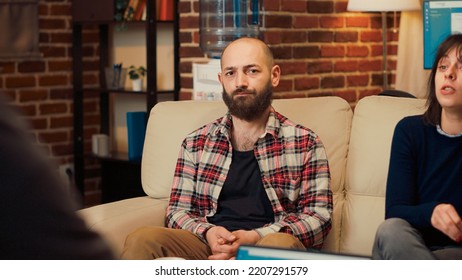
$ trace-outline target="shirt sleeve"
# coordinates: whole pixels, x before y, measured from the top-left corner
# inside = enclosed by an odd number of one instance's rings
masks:
[[[320,248],[331,228],[331,217],[333,205],[332,193],[330,187],[330,175],[327,157],[324,147],[318,136],[314,143],[308,150],[304,157],[304,162],[299,182],[293,182],[294,186],[300,186],[300,190],[294,206],[294,211],[286,211],[281,218],[274,223],[262,228],[255,229],[262,237],[270,233],[279,232],[290,233],[296,237],[307,247]]]
[[[397,125],[394,132],[391,149],[390,160],[387,182],[386,193],[386,218],[402,218],[418,228],[426,228],[431,226],[430,220],[433,210],[437,203],[435,202],[421,204],[417,204],[418,194],[417,184],[418,142],[418,138],[425,137],[422,135],[415,135],[419,132],[411,126],[409,120],[403,119]]]
[[[205,242],[205,232],[214,225],[207,222],[206,218],[204,216],[196,206],[197,203],[201,204],[210,203],[207,194],[199,194],[195,189],[195,181],[197,177],[196,171],[197,169],[193,152],[187,149],[186,139],[181,147],[175,170],[173,184],[169,204],[167,208],[166,221],[168,227],[187,230],[199,236]],[[203,209],[207,207],[207,205],[202,205]]]

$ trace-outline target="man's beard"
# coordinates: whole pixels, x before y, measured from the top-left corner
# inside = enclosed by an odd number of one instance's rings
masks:
[[[269,82],[264,89],[258,94],[255,89],[251,91],[244,89],[240,88],[234,91],[230,94],[223,88],[222,98],[225,103],[226,104],[231,115],[249,122],[254,120],[261,116],[270,105],[271,105],[273,93],[272,86]],[[248,96],[233,98],[237,94],[244,94],[250,95]]]

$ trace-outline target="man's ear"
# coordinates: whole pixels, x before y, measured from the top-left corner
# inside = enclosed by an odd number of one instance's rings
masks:
[[[216,75],[218,76],[218,81],[221,83],[219,84],[223,84],[222,81],[222,73],[220,72]]]
[[[271,70],[271,78],[272,86],[274,87],[278,86],[280,79],[281,74],[281,70],[279,65],[274,65]]]

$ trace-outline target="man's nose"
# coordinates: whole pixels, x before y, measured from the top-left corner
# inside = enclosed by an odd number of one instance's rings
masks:
[[[248,80],[246,74],[242,72],[237,72],[236,77],[236,88],[246,88],[248,85]]]

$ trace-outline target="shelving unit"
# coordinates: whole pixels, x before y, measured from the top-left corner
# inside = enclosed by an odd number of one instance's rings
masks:
[[[146,0],[146,21],[125,22],[128,26],[138,24],[144,25],[146,44],[146,90],[141,92],[134,92],[127,89],[114,90],[104,87],[105,69],[115,62],[110,61],[110,33],[113,27],[121,22],[114,21],[115,7],[115,0],[101,0],[95,1],[85,0],[73,1],[73,21],[72,25],[73,33],[73,47],[72,52],[73,60],[74,126],[74,179],[76,185],[83,197],[85,190],[85,158],[97,158],[101,164],[102,196],[102,202],[106,202],[143,195],[140,176],[140,162],[128,161],[128,156],[120,153],[112,154],[108,157],[100,158],[90,154],[85,149],[85,142],[91,140],[84,137],[84,92],[97,92],[99,96],[100,115],[101,117],[100,132],[109,135],[113,133],[110,126],[110,96],[114,94],[137,95],[146,95],[146,110],[149,114],[151,109],[158,101],[161,94],[161,99],[178,100],[179,84],[178,57],[178,14],[174,15],[174,21],[157,21],[156,16],[156,0]],[[172,25],[173,35],[174,61],[174,88],[166,90],[158,90],[157,69],[156,59],[158,23]],[[86,25],[99,26],[99,72],[100,88],[86,88],[83,81],[83,65],[82,28]],[[173,9],[176,14],[178,0],[173,0]]]

